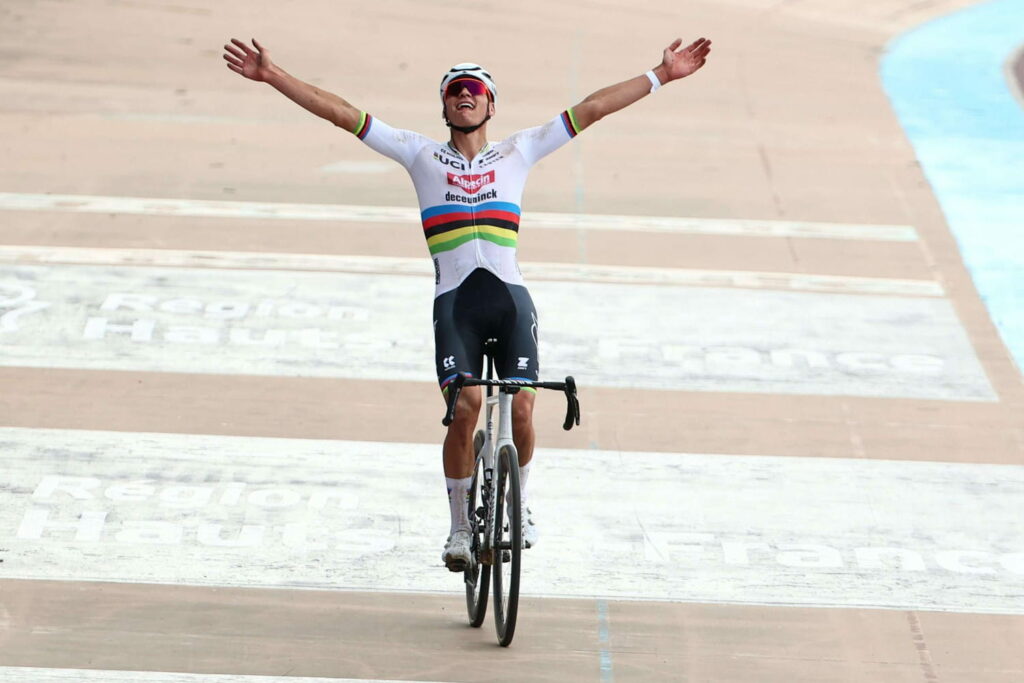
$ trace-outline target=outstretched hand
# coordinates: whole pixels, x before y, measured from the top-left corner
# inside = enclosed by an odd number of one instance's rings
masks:
[[[667,78],[666,82],[689,76],[704,66],[707,57],[710,51],[711,41],[702,37],[685,47],[681,48],[682,40],[678,38],[669,45],[663,52],[663,60],[661,65]]]
[[[224,46],[225,52],[223,56],[229,69],[247,78],[257,81],[265,81],[273,65],[267,50],[255,38],[251,41],[255,49],[251,48],[242,41],[232,38],[231,44]]]

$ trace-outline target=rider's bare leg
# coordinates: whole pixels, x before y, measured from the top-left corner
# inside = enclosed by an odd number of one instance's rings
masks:
[[[457,404],[453,422],[448,428],[443,447],[444,474],[447,478],[460,479],[473,476],[475,454],[473,450],[473,437],[475,432],[482,401],[480,387],[463,387]]]
[[[462,391],[457,404],[453,422],[449,427],[443,446],[443,459],[451,520],[449,541],[453,538],[457,531],[468,531],[471,525],[466,504],[471,486],[475,460],[473,449],[473,437],[481,404],[481,394],[478,387],[465,387]]]
[[[532,416],[536,393],[522,390],[515,395],[512,408],[513,418],[513,438],[519,457],[519,474],[523,521],[524,547],[532,547],[537,541],[537,530],[533,523],[529,507],[528,484],[535,440],[535,433],[532,422]]]
[[[512,407],[513,441],[517,449],[520,468],[526,466],[532,460],[535,441],[535,432],[532,422],[533,411],[536,393],[522,390],[514,395]]]

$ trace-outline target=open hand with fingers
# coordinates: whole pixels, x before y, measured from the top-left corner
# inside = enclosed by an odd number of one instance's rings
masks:
[[[665,82],[686,77],[703,67],[711,47],[711,41],[702,37],[685,47],[680,47],[683,41],[677,37],[664,51],[661,67],[664,71]]]
[[[251,47],[242,41],[232,38],[231,43],[224,46],[225,52],[223,56],[229,69],[245,77],[255,81],[265,81],[273,66],[268,51],[254,38]]]

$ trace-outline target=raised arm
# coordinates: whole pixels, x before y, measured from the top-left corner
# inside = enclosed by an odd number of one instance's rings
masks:
[[[231,39],[231,44],[224,46],[225,52],[223,56],[229,69],[251,80],[268,83],[290,99],[312,113],[354,133],[360,122],[361,112],[346,101],[338,96],[295,78],[273,63],[266,48],[253,39],[253,48],[236,39]]]
[[[590,95],[572,109],[572,114],[580,131],[607,115],[629,106],[651,92],[652,81],[644,74],[597,91]],[[711,41],[704,38],[699,38],[688,46],[682,47],[682,39],[677,39],[664,50],[662,62],[653,71],[661,86],[692,74],[703,66],[710,51]]]

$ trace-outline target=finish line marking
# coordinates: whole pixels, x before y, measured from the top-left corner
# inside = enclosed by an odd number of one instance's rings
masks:
[[[53,264],[129,266],[364,273],[429,277],[434,273],[427,258],[222,251],[31,246],[0,246],[0,262],[23,264]],[[941,283],[925,280],[769,272],[684,269],[541,262],[519,264],[526,280],[544,281],[716,287],[852,294],[875,294],[920,297],[943,297],[945,293]]]
[[[0,193],[0,210],[25,211],[51,211],[220,218],[278,219],[384,223],[420,222],[420,213],[416,208],[353,205],[277,203],[75,195],[16,193]],[[533,229],[561,229],[745,236],[784,237],[915,242],[919,238],[914,227],[903,225],[879,225],[763,220],[695,218],[527,212],[521,218]]]
[[[1024,522],[1019,513],[1024,487],[1024,466],[824,458],[544,449],[531,480],[531,507],[543,527],[543,541],[529,552],[524,594],[539,597],[944,611],[1024,615]],[[0,531],[4,578],[18,579],[455,594],[463,591],[461,579],[444,570],[438,553],[450,523],[443,488],[423,484],[439,477],[438,444],[398,443],[38,429],[0,428],[8,474],[0,494]],[[613,655],[607,613],[598,611],[599,646]]]

